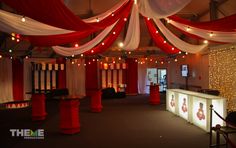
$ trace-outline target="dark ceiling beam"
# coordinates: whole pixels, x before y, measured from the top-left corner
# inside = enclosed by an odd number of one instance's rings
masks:
[[[203,16],[210,12],[210,9],[208,9],[200,13],[196,16],[195,20],[198,20]],[[217,0],[217,4],[216,7],[218,7],[228,1],[229,0]]]

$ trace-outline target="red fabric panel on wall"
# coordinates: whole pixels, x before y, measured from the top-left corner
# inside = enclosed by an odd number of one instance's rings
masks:
[[[86,85],[86,91],[89,90],[97,90],[99,88],[98,83],[98,66],[96,61],[91,61],[93,60],[86,59],[86,83],[85,81]],[[89,63],[90,61],[90,65]]]
[[[12,62],[12,69],[13,85],[13,99],[16,100],[24,100],[23,95],[24,84],[23,69],[23,62],[18,59],[13,59]]]
[[[58,89],[61,89],[66,88],[66,60],[63,58],[60,58],[56,59],[57,64],[60,64],[58,65],[63,64],[64,64],[64,70],[58,70]]]
[[[128,94],[137,94],[138,92],[138,63],[134,61],[136,60],[133,58],[129,58],[127,59],[126,60],[127,65],[126,76],[126,85],[127,83],[126,92]]]

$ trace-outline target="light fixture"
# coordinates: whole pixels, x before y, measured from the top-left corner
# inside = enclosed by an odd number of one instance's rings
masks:
[[[172,52],[174,49],[174,47],[172,47]]]
[[[174,61],[177,62],[178,61],[176,57]]]
[[[164,64],[163,60],[162,62],[161,60],[161,64]]]
[[[22,16],[21,21],[24,22],[26,21],[25,16]]]
[[[114,30],[113,34],[115,35],[116,33]]]
[[[13,59],[12,55],[10,58],[11,59]]]
[[[104,44],[106,43],[102,42],[102,46],[106,45]]]
[[[188,55],[188,52],[184,53],[187,55]]]
[[[96,22],[99,22],[100,21],[99,18],[96,18]]]
[[[79,47],[79,44],[77,43],[73,46],[75,47]]]
[[[121,57],[117,58],[120,60],[121,60]]]
[[[76,62],[72,61],[71,64],[74,64]]]
[[[157,29],[155,33],[158,34],[159,32]]]
[[[88,62],[89,66],[91,63],[92,62]]]
[[[94,53],[94,50],[91,50],[91,53]]]
[[[28,59],[30,57],[26,56],[25,55],[25,59]]]
[[[124,18],[124,21],[127,21],[127,18]]]
[[[183,52],[179,51],[179,55],[180,54]]]
[[[186,31],[190,31],[191,30],[189,26],[186,28]]]
[[[81,54],[81,57],[83,57],[83,54]]]
[[[124,46],[123,42],[121,42],[117,45],[119,45],[119,47],[123,47]]]
[[[71,56],[74,57],[74,54]]]
[[[149,16],[147,19],[148,20],[150,20]]]
[[[166,43],[165,39],[163,42]]]
[[[14,38],[15,34],[15,33],[11,33],[11,34]]]
[[[2,58],[2,55],[0,55],[0,58]]]
[[[213,32],[210,32],[209,36],[212,37],[213,37]]]
[[[170,23],[172,21],[169,19],[167,19],[167,23]]]
[[[111,16],[114,16],[114,13],[112,13]]]
[[[10,48],[9,50],[10,54],[12,51]]]
[[[131,54],[131,51],[129,51],[128,54]]]
[[[96,59],[91,60],[94,62],[95,60]]]
[[[78,63],[78,66],[80,66],[80,63]]]
[[[208,44],[208,40],[204,40],[203,42],[204,44]]]
[[[11,38],[14,42],[15,38],[15,37],[11,37]]]
[[[16,42],[20,42],[20,39],[17,39]]]

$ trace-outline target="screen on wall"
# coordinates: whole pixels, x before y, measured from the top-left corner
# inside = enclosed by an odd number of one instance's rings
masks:
[[[183,77],[187,77],[188,75],[189,69],[188,65],[181,65],[181,74]]]

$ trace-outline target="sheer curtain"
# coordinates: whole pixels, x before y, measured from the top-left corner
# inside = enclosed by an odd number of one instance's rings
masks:
[[[147,85],[147,64],[138,64],[138,93],[141,94],[146,94],[150,93],[147,91],[149,91]]]
[[[85,60],[83,59],[74,59],[74,64],[69,60],[66,61],[66,83],[67,87],[69,90],[69,95],[80,95],[85,96],[85,65]]]
[[[13,101],[13,86],[12,82],[13,84],[12,77],[12,61],[10,59],[6,58],[2,58],[1,60],[0,58],[0,72],[1,70],[0,75],[0,103],[3,103]]]

